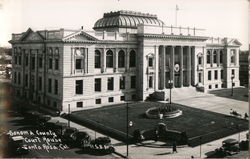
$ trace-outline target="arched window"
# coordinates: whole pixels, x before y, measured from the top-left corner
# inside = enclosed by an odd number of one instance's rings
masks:
[[[207,64],[210,64],[211,62],[210,57],[210,53],[211,55],[210,51],[207,51]]]
[[[95,50],[95,68],[101,68],[101,54],[99,50]]]
[[[129,66],[132,67],[136,67],[136,54],[134,50],[132,50],[131,52],[130,50],[129,59]]]
[[[108,68],[112,68],[113,66],[113,52],[110,50],[108,50],[106,54],[106,67]]]
[[[200,53],[196,56],[198,56],[198,65],[202,65],[203,62],[202,57],[203,59],[203,55],[204,54]]]
[[[121,49],[118,53],[118,67],[121,68],[125,67],[125,52],[122,50]]]

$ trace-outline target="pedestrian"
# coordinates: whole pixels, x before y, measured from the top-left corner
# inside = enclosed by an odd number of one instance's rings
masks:
[[[173,147],[173,153],[176,152],[177,154],[177,150],[176,143],[174,140]]]
[[[159,138],[159,133],[157,127],[155,130],[155,142],[157,142]]]
[[[247,119],[249,117],[247,113],[245,113],[244,118]]]

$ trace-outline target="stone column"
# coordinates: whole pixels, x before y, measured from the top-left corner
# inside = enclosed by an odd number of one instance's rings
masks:
[[[102,61],[101,59],[102,63],[102,70],[101,68],[102,72],[106,72],[106,51],[103,47],[102,52],[102,59],[101,57]]]
[[[189,45],[187,48],[187,60],[188,58],[187,65],[187,86],[190,86],[191,82],[191,48]]]
[[[118,49],[115,48],[114,55],[114,60],[115,58],[114,63],[114,72],[117,72],[118,70]]]
[[[130,68],[129,63],[130,63],[129,58],[130,54],[129,53],[129,49],[125,49],[125,68],[126,72],[129,71],[129,66]]]
[[[180,87],[183,87],[183,46],[180,46]]]
[[[221,51],[217,50],[217,64],[219,67],[220,63],[220,52]]]
[[[213,59],[214,49],[211,49],[210,60],[210,64],[212,68],[213,66]]]
[[[174,58],[175,54],[174,56],[175,52],[175,46],[173,46],[171,47],[170,60],[170,80],[172,80],[173,84],[173,88],[174,86],[174,82],[175,84],[174,79]]]
[[[165,46],[161,45],[160,47],[159,45],[159,51],[160,65],[160,85],[159,89],[165,89]]]

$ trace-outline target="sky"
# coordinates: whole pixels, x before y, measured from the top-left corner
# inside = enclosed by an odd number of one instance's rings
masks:
[[[177,13],[177,26],[203,28],[201,29],[206,29],[206,36],[237,38],[242,44],[241,50],[247,50],[249,45],[248,37],[249,33],[248,20],[249,11],[248,10],[249,5],[247,0],[0,0],[0,17],[1,21],[0,28],[0,46],[10,45],[7,41],[11,39],[11,33],[18,33],[26,31],[29,27],[35,30],[46,29],[56,29],[60,28],[73,29],[80,29],[82,25],[87,30],[91,30],[97,20],[103,17],[103,13],[112,11],[125,10],[138,11],[146,13],[156,14],[167,26],[175,25],[175,10],[177,4],[179,9]]]

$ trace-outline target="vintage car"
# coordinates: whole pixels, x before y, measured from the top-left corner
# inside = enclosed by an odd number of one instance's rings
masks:
[[[12,136],[14,137],[9,137],[9,144],[8,142],[9,151],[12,153],[14,153],[18,155],[21,154],[25,154],[29,153],[29,152],[28,148],[23,145],[24,142],[24,138],[21,136]]]
[[[62,131],[62,141],[69,143],[67,144],[72,144],[72,139],[71,135],[79,131],[77,130],[79,129],[77,129],[73,127],[65,127]]]
[[[78,147],[85,149],[90,147],[91,138],[88,133],[87,133],[84,131],[80,131],[76,132],[71,135],[72,141],[74,142],[74,146],[75,145]]]
[[[109,137],[99,137],[91,141],[90,146],[91,150],[97,153],[105,154],[109,154],[114,152],[115,150],[113,146],[111,145],[111,141]]]
[[[231,139],[227,139],[222,142],[222,146],[224,149],[224,150],[228,151],[231,155],[239,152],[240,148],[239,147],[239,141],[235,139],[229,138]]]
[[[239,141],[235,139],[230,138],[228,139],[227,139],[223,141],[222,142],[222,146],[214,151],[216,152],[214,153],[222,155],[222,157],[224,157],[228,155],[232,155],[236,154],[240,151],[239,142]]]

